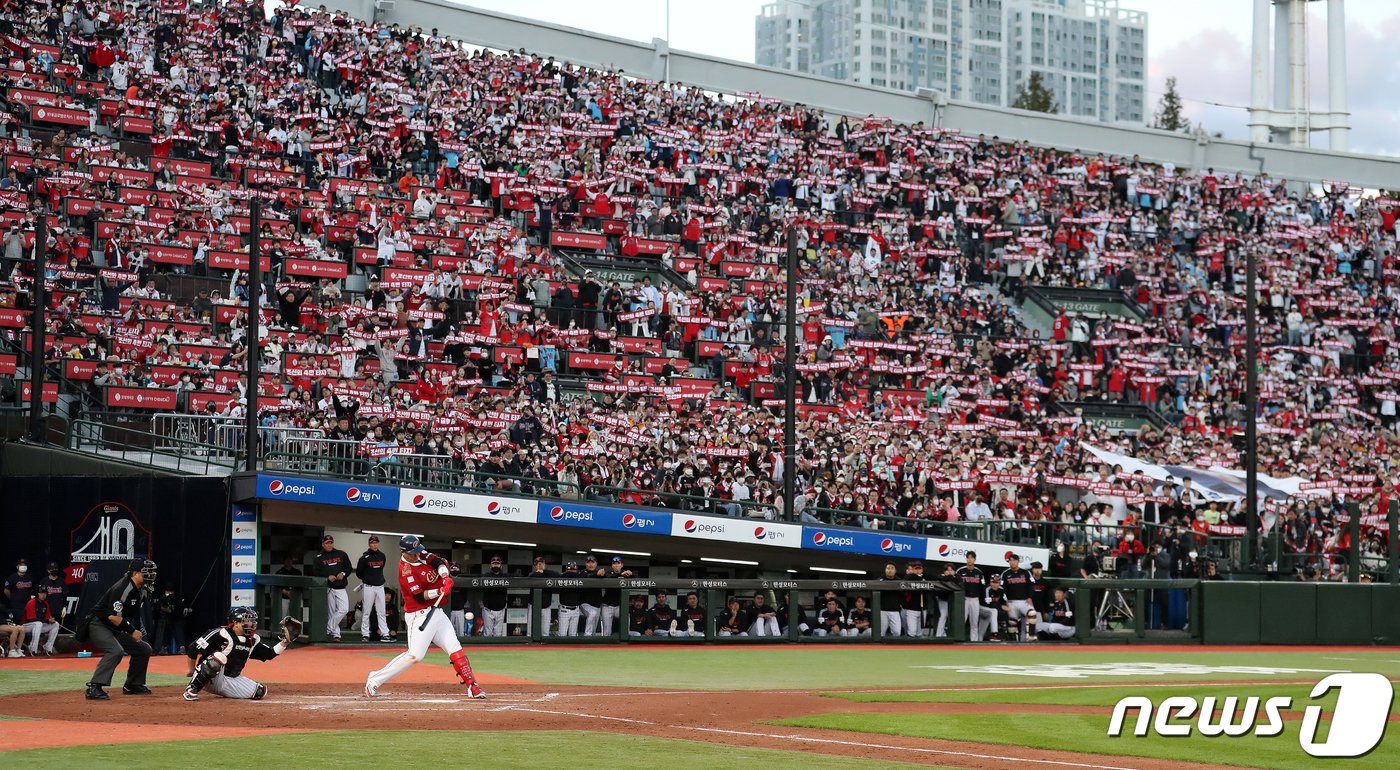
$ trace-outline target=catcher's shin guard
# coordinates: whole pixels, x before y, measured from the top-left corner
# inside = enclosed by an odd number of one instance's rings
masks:
[[[464,685],[469,685],[475,682],[474,674],[464,649],[460,649],[449,656],[454,669],[460,680]]]
[[[198,693],[221,671],[222,667],[220,663],[212,657],[206,657],[196,668],[188,686],[189,690],[194,693]]]
[[[260,683],[256,685],[253,696],[252,694],[251,700],[260,700],[265,697],[267,690],[266,686]]]

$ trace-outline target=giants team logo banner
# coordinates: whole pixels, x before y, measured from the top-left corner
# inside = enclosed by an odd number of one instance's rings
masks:
[[[400,489],[398,500],[398,510],[402,512],[431,514],[534,524],[538,521],[539,501],[485,495],[456,493],[431,490]]]
[[[256,512],[251,506],[234,503],[231,508],[230,516],[232,537],[231,543],[230,574],[230,606],[255,606],[255,576],[258,570],[257,537],[258,526]]]
[[[80,523],[70,531],[71,563],[82,563],[107,560],[124,560],[128,562],[135,558],[151,558],[151,533],[131,508],[120,502],[102,502],[90,509]]]
[[[819,550],[908,558],[924,558],[926,547],[923,538],[889,534],[877,531],[861,531],[803,526],[802,547]]]
[[[541,500],[539,504],[538,524],[559,525],[649,534],[671,535],[673,514],[660,512],[618,508],[578,502]]]
[[[684,514],[672,514],[671,536],[724,541],[744,544],[799,548],[803,547],[801,526],[778,523],[761,520]]]

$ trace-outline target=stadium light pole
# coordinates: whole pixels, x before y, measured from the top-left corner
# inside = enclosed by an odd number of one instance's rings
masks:
[[[795,497],[796,434],[797,340],[797,273],[798,257],[794,226],[789,226],[786,233],[786,304],[785,327],[785,386],[783,456],[784,469],[783,480],[784,517],[791,521],[794,515]]]
[[[42,400],[46,372],[44,360],[47,295],[46,284],[48,224],[46,215],[41,213],[35,223],[34,262],[34,276],[31,288],[31,320],[30,381],[31,387],[29,400],[30,438],[36,443],[45,443],[47,438],[43,423]]]
[[[1245,311],[1246,333],[1246,374],[1245,405],[1247,411],[1245,429],[1245,459],[1246,483],[1245,502],[1246,512],[1245,563],[1252,567],[1256,565],[1258,534],[1257,452],[1258,448],[1257,421],[1257,368],[1258,350],[1257,305],[1257,249],[1251,246],[1246,249],[1246,300]]]
[[[245,415],[245,470],[251,473],[256,472],[258,457],[258,405],[260,366],[259,328],[260,324],[259,298],[262,291],[262,276],[260,267],[261,201],[254,196],[249,203],[250,238],[248,254],[249,260],[248,272],[249,278],[248,310],[246,321],[246,361],[248,381]]]

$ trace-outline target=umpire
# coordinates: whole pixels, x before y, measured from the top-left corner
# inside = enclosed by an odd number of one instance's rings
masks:
[[[131,658],[122,692],[127,695],[146,695],[152,692],[145,684],[148,663],[153,649],[143,638],[143,633],[138,626],[142,621],[144,607],[149,597],[147,583],[156,580],[156,565],[153,561],[137,559],[130,562],[126,575],[105,592],[83,620],[80,629],[85,632],[79,640],[88,642],[105,652],[86,688],[85,697],[90,700],[109,700],[110,696],[103,689],[111,684],[113,674],[123,656],[129,654]]]

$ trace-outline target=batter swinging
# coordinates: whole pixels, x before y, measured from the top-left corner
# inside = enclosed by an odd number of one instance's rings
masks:
[[[365,696],[375,697],[380,687],[424,658],[431,643],[448,653],[454,670],[472,698],[486,698],[476,679],[447,613],[440,610],[439,605],[449,598],[453,585],[448,561],[425,550],[417,536],[405,535],[400,539],[401,559],[398,570],[401,595],[404,601],[405,621],[408,631],[408,648],[382,668],[370,674],[365,685]]]

